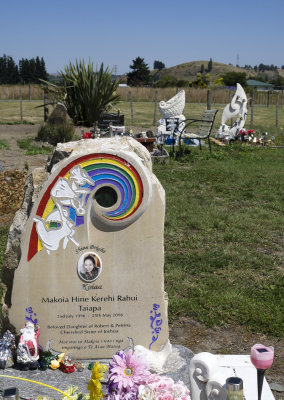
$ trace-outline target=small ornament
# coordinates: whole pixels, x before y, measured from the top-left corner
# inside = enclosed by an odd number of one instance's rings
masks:
[[[81,363],[80,361],[76,361],[74,365],[75,365],[75,367],[78,372],[82,372],[85,368],[85,364]]]
[[[75,367],[73,359],[73,356],[71,354],[67,354],[66,356],[65,354],[61,362],[61,370],[66,373],[71,373],[75,371]]]
[[[15,337],[8,329],[0,340],[0,369],[5,369],[5,367],[9,367],[9,366],[13,365],[13,360],[15,353],[16,346],[15,345]]]
[[[38,369],[39,349],[38,339],[40,332],[39,327],[32,322],[28,321],[21,330],[21,334],[19,343],[17,349],[17,361],[19,365],[22,370],[34,369]]]

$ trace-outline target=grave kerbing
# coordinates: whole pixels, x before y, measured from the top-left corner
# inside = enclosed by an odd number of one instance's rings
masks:
[[[18,229],[13,225],[10,232],[20,231],[19,236],[11,234],[3,269],[3,331],[9,328],[18,333],[25,320],[26,310],[32,308],[38,320],[41,330],[39,340],[44,349],[48,343],[53,350],[71,352],[77,358],[109,358],[118,350],[127,346],[127,337],[133,337],[134,343],[158,351],[168,341],[167,297],[164,291],[163,265],[164,261],[163,232],[165,205],[163,188],[152,172],[150,154],[136,141],[128,137],[115,138],[86,140],[58,145],[56,152],[69,156],[51,167],[46,168],[52,172],[48,176],[35,200],[32,176],[26,190],[23,206],[15,218]],[[92,271],[88,274],[87,263],[91,264]]]

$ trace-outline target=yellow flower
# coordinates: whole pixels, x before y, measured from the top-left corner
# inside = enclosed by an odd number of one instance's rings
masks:
[[[61,362],[63,357],[65,356],[65,353],[60,353],[57,357],[58,361]]]
[[[64,357],[65,353],[60,353],[57,357],[57,359],[52,360],[49,366],[51,369],[55,370],[59,368],[60,366],[61,361],[62,363],[62,358]]]
[[[60,367],[60,363],[59,361],[54,359],[54,360],[51,361],[50,365],[49,365],[51,369],[55,370],[59,368]]]
[[[104,397],[101,388],[102,386],[100,380],[103,379],[104,375],[108,368],[106,365],[102,365],[98,362],[96,362],[92,370],[92,376],[87,387],[87,388],[90,392],[90,400],[99,400],[103,398]]]
[[[104,374],[107,370],[108,369],[107,365],[103,365],[98,362],[97,361],[93,367],[92,372],[92,378],[90,379],[99,379],[99,380],[103,379],[104,375]]]

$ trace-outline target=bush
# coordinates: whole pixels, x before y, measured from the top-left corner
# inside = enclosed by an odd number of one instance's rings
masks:
[[[89,62],[89,64],[85,65],[84,61],[76,61],[75,64],[70,63],[61,74],[65,87],[65,95],[63,101],[69,115],[75,124],[82,124],[87,126],[91,126],[97,121],[98,121],[101,114],[108,111],[117,101],[119,97],[116,93],[119,82],[112,79],[112,72],[108,67],[104,69],[103,62],[98,70],[94,71],[93,64]]]
[[[46,125],[40,127],[36,139],[38,141],[47,142],[51,144],[52,145],[57,145],[57,143],[62,143],[71,141],[74,135],[75,131],[74,127],[73,126],[69,124],[55,125],[46,124]]]

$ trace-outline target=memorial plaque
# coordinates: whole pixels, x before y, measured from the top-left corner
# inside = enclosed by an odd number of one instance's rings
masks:
[[[72,154],[54,166],[51,173],[45,182],[34,204],[22,236],[21,259],[19,265],[15,270],[11,298],[9,302],[9,287],[6,293],[5,312],[11,325],[19,332],[27,312],[36,315],[40,329],[39,343],[45,348],[47,343],[51,343],[51,348],[59,352],[70,352],[78,358],[110,358],[116,351],[129,345],[127,337],[133,338],[135,345],[140,344],[151,350],[159,350],[168,341],[167,302],[164,287],[163,265],[164,261],[163,236],[165,204],[163,188],[151,170],[150,154],[134,138],[119,138],[85,140],[59,145],[61,153]]]
[[[109,113],[104,113],[106,114],[101,114],[99,118],[98,125],[99,129],[107,129],[110,123],[115,126],[123,126],[124,124],[124,115],[121,115]]]

